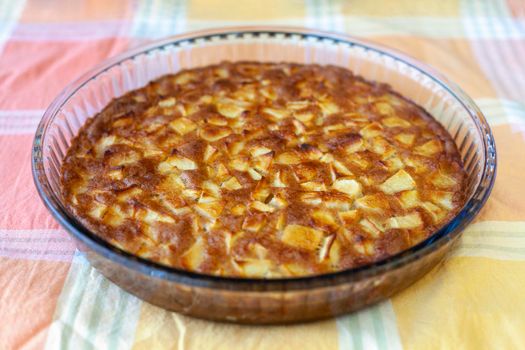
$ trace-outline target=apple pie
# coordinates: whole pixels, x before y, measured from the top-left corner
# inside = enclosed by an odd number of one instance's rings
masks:
[[[388,85],[368,81],[341,67],[284,63],[224,62],[162,77],[109,103],[102,111],[87,121],[72,142],[61,168],[62,194],[68,209],[89,230],[127,252],[168,266],[206,274],[236,277],[274,278],[323,274],[367,264],[401,252],[430,236],[459,212],[465,201],[465,174],[456,145],[446,130],[423,109],[394,91]]]

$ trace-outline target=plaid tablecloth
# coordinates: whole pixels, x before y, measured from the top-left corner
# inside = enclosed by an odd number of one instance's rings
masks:
[[[190,349],[420,349],[441,348],[500,349],[525,348],[525,2],[521,0],[451,0],[429,1],[407,0],[328,1],[320,0],[251,0],[142,1],[0,0],[0,348],[144,349],[165,348]],[[148,40],[194,29],[241,24],[281,24],[333,30],[371,39],[406,52],[440,70],[472,96],[486,114],[495,134],[499,154],[498,177],[492,196],[482,213],[465,233],[459,247],[450,258],[410,288],[381,304],[352,315],[310,324],[274,327],[251,327],[207,322],[168,312],[143,302],[118,288],[89,266],[67,235],[50,216],[39,200],[30,175],[30,155],[33,133],[43,111],[65,85],[100,61]]]

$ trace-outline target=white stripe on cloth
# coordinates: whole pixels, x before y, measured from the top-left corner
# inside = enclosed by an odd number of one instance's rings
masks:
[[[71,261],[75,250],[75,245],[72,239],[62,230],[50,230],[46,229],[40,230],[12,230],[0,229],[0,256],[15,259],[39,260],[54,261]]]
[[[76,41],[91,40],[120,37],[128,37],[131,33],[131,21],[127,20],[112,20],[108,21],[94,21],[78,23],[73,22],[69,23],[19,23],[13,31],[11,36],[14,40],[21,41]]]
[[[41,110],[0,110],[0,135],[32,134],[35,132],[36,128],[42,117],[45,111]]]
[[[492,82],[499,96],[508,100],[525,101],[525,74],[521,58],[525,52],[525,44],[519,40],[510,40],[525,37],[525,28],[509,16],[509,10],[503,1],[494,0],[485,2],[469,0],[461,0],[461,10],[465,31],[470,43],[478,63],[488,79]]]

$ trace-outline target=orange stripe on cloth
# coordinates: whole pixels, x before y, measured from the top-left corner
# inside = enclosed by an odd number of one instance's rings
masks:
[[[493,126],[492,129],[494,134],[498,156],[497,175],[496,181],[491,195],[488,201],[478,217],[476,221],[500,220],[513,221],[518,221],[525,220],[525,186],[523,185],[525,170],[525,133],[516,129],[509,125]]]
[[[56,304],[67,274],[69,263],[57,262],[48,262],[21,260],[15,260],[0,258],[1,271],[0,276],[0,318],[2,326],[0,326],[0,349],[40,349],[44,347],[48,329],[52,319]]]
[[[95,1],[45,0],[47,1],[32,0],[28,0],[26,4],[20,20],[23,23],[56,22],[98,21],[102,20],[123,19],[130,18],[132,14],[132,2],[127,0]]]
[[[124,51],[128,46],[128,39],[105,39],[81,42],[25,42],[9,41],[5,46],[0,57],[0,101],[0,109],[45,109],[64,87],[94,66],[109,57]]]
[[[518,19],[525,19],[525,3],[521,0],[506,0],[510,11],[512,16],[517,18]]]
[[[477,63],[468,40],[464,39],[433,39],[425,37],[403,36],[382,36],[371,39],[375,42],[391,47],[408,54],[435,68],[452,81],[456,83],[468,94],[473,98],[477,98],[496,97],[496,92],[489,81],[484,75],[480,67]]]
[[[31,147],[33,139],[33,135],[2,135],[0,138],[0,189],[0,229],[37,229],[58,228],[58,224],[53,219],[42,203],[38,195],[32,179],[31,170]]]

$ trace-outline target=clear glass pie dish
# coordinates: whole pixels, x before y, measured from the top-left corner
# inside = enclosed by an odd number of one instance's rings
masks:
[[[496,176],[496,149],[491,131],[483,115],[474,103],[461,89],[427,66],[393,50],[347,36],[296,28],[258,27],[243,27],[203,31],[171,37],[124,53],[95,67],[66,88],[47,109],[37,129],[33,146],[32,161],[34,181],[44,203],[56,220],[74,237],[79,249],[85,252],[90,263],[109,279],[131,293],[151,303],[167,309],[202,318],[243,323],[284,323],[319,319],[350,312],[382,300],[409,286],[443,259],[457,241],[462,231],[477,215],[489,196]],[[390,84],[393,89],[425,108],[450,133],[458,148],[468,175],[466,183],[467,202],[452,220],[414,247],[372,264],[333,273],[299,278],[255,279],[212,276],[177,269],[135,256],[112,245],[88,230],[65,208],[60,187],[60,167],[71,141],[85,121],[101,110],[113,99],[142,86],[158,77],[185,69],[227,61],[259,61],[331,64],[347,68],[367,79]]]

